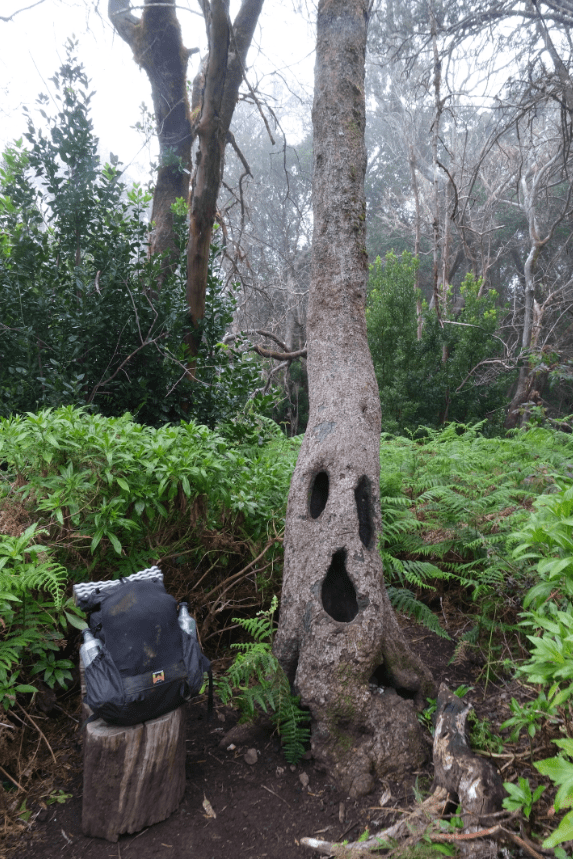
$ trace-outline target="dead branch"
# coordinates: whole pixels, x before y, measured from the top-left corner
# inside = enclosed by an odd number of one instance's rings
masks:
[[[22,12],[27,11],[43,3],[45,0],[36,0],[38,1],[30,5],[17,10],[9,16],[0,16],[0,20],[3,21],[8,22],[12,21],[14,17]]]
[[[290,361],[300,357],[307,358],[307,351],[306,347],[302,349],[291,352],[279,352],[275,350],[267,349],[261,346],[255,345],[248,351],[253,351],[262,357],[282,361]]]
[[[439,788],[413,811],[391,826],[363,841],[352,842],[344,845],[334,842],[330,842],[308,837],[301,838],[299,844],[329,856],[345,856],[352,850],[364,851],[375,849],[380,849],[381,843],[404,836],[410,836],[415,833],[421,835],[426,832],[429,820],[440,817],[448,800],[448,793],[444,788]]]

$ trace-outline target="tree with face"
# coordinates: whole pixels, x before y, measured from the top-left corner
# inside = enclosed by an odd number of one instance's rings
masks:
[[[318,7],[314,105],[313,240],[311,283],[307,322],[310,417],[289,493],[285,537],[285,562],[280,623],[275,642],[275,653],[312,717],[312,750],[316,757],[351,796],[367,793],[374,787],[374,774],[399,776],[418,767],[426,755],[413,703],[433,691],[432,675],[406,645],[385,591],[378,541],[381,529],[379,497],[380,400],[366,335],[365,304],[368,271],[365,238],[364,174],[366,169],[364,75],[368,0],[320,0]]]

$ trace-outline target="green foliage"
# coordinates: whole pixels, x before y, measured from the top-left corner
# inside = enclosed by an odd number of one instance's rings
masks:
[[[521,704],[513,697],[510,703],[510,710],[513,715],[499,726],[501,730],[512,728],[509,738],[510,742],[516,742],[520,735],[522,730],[526,730],[528,736],[531,740],[547,723],[555,722],[561,697],[558,686],[553,685],[549,697],[542,690],[535,700]]]
[[[190,423],[153,428],[132,422],[130,415],[109,419],[68,406],[0,420],[0,457],[6,462],[5,491],[15,494],[7,481],[17,479],[20,486],[14,497],[30,505],[53,535],[63,530],[70,546],[99,562],[111,550],[117,574],[127,574],[148,565],[157,556],[158,542],[168,533],[189,540],[194,532],[187,517],[194,502],[201,498],[205,514],[196,522],[199,528],[218,528],[232,516],[241,516],[246,533],[255,540],[264,536],[277,516],[282,515],[296,447],[277,431],[276,441],[259,451],[235,447],[206,427]]]
[[[552,495],[542,495],[534,501],[534,513],[516,535],[517,546],[514,550],[514,557],[520,560],[535,564],[539,582],[529,590],[524,602],[526,608],[543,610],[548,601],[559,604],[573,599],[573,485],[564,483],[558,478]]]
[[[369,342],[379,386],[384,430],[393,433],[414,430],[420,425],[436,427],[448,421],[469,422],[479,420],[505,405],[508,381],[504,379],[482,380],[473,378],[472,371],[482,361],[495,355],[500,343],[494,336],[502,311],[496,307],[497,295],[492,289],[480,295],[480,282],[468,273],[460,287],[461,308],[455,317],[441,311],[446,320],[442,326],[436,313],[422,305],[420,294],[415,285],[418,260],[405,250],[399,258],[392,251],[382,260],[377,258],[370,271],[370,287],[366,312]],[[417,318],[416,302],[421,307],[421,320]],[[422,333],[418,339],[419,321]]]
[[[215,248],[210,263],[206,315],[195,383],[186,374],[184,336],[187,330],[186,275],[187,206],[183,200],[174,204],[174,223],[180,250],[179,262],[166,268],[160,255],[148,256],[149,230],[147,216],[151,195],[138,185],[127,190],[117,162],[101,164],[91,119],[88,79],[74,55],[75,44],[67,43],[67,60],[53,78],[56,112],[49,114],[47,97],[39,96],[41,128],[28,115],[27,148],[20,139],[5,151],[0,169],[0,298],[3,310],[0,331],[0,416],[69,404],[85,405],[106,415],[130,413],[151,426],[191,416],[211,426],[234,415],[255,391],[259,378],[257,359],[237,346],[225,348],[221,342],[233,308],[233,295],[224,295]]]
[[[517,631],[517,612],[508,613],[507,606],[515,605],[531,584],[530,567],[525,561],[512,558],[514,531],[528,519],[527,507],[538,493],[555,486],[553,474],[566,470],[573,454],[571,436],[542,428],[534,428],[507,438],[486,438],[480,432],[480,426],[451,425],[440,431],[426,430],[422,436],[410,438],[383,435],[381,446],[381,502],[384,527],[381,549],[389,592],[396,607],[428,624],[428,607],[433,608],[438,595],[456,590],[468,604],[473,603],[474,624],[459,646],[476,646],[490,635],[497,638],[503,629]],[[438,624],[434,616],[431,629]]]
[[[73,794],[64,792],[62,789],[60,789],[50,794],[46,799],[46,804],[49,805],[56,803],[63,804],[69,799],[73,796]]]
[[[553,492],[535,499],[533,514],[514,535],[514,557],[530,568],[533,582],[522,603],[529,609],[523,613],[521,626],[530,633],[527,637],[530,643],[529,659],[519,666],[518,672],[539,689],[536,699],[522,705],[513,698],[510,707],[513,715],[500,727],[513,729],[510,739],[515,740],[524,728],[531,740],[539,732],[549,732],[552,726],[571,725],[573,713],[573,623],[571,616],[573,589],[573,542],[570,535],[573,522],[573,489],[560,479],[551,485]],[[559,786],[555,800],[556,811],[573,807],[573,765],[566,757],[573,758],[573,739],[568,738],[552,740],[564,751],[554,757],[534,762],[536,769]],[[544,848],[552,848],[573,838],[573,811],[568,811],[554,831],[543,843]],[[505,785],[509,793],[513,807],[519,808],[521,800],[526,815],[540,788],[530,799],[521,778],[518,787]]]
[[[534,765],[541,774],[549,777],[553,783],[559,786],[554,803],[556,811],[573,807],[573,764],[564,755],[573,760],[573,738],[554,740],[555,744],[562,749],[564,753],[535,763]],[[543,848],[554,848],[559,844],[573,839],[573,811],[569,811],[560,822],[557,828],[543,843]]]
[[[247,420],[251,423],[253,415],[263,415],[272,408],[273,397],[257,389],[260,384],[260,360],[256,354],[248,349],[249,344],[241,334],[230,345],[223,342],[224,333],[230,328],[237,303],[237,287],[233,286],[225,293],[222,288],[222,282],[217,267],[218,249],[213,246],[206,296],[206,314],[199,328],[201,339],[196,372],[198,381],[192,386],[192,412],[194,420],[212,428],[225,423],[240,422],[243,414],[248,416]]]
[[[43,679],[52,689],[56,684],[65,688],[71,677],[72,662],[58,657],[59,644],[68,625],[76,626],[81,624],[79,613],[65,597],[65,587],[68,575],[66,569],[52,559],[46,546],[36,541],[44,532],[38,531],[37,525],[30,525],[19,538],[0,534],[0,616],[3,620],[0,635],[0,702],[6,711],[14,704],[17,694],[35,693],[37,687],[19,680],[21,674],[35,675],[43,672]]]
[[[231,646],[239,652],[226,674],[216,680],[218,693],[223,703],[233,702],[242,712],[242,721],[254,720],[258,708],[271,715],[282,740],[285,757],[290,763],[297,763],[304,753],[310,734],[308,726],[309,714],[301,709],[299,698],[292,695],[289,682],[272,651],[272,642],[274,627],[273,615],[278,605],[278,601],[275,595],[268,610],[258,612],[256,618],[232,619],[253,638],[252,642],[235,644]]]
[[[68,406],[0,420],[0,510],[26,509],[39,519],[20,536],[0,535],[0,703],[7,708],[13,705],[16,695],[35,692],[34,679],[38,675],[51,687],[65,686],[70,678],[71,662],[60,654],[69,626],[81,628],[85,623],[67,595],[72,581],[83,580],[94,571],[98,577],[125,575],[148,566],[167,554],[181,552],[200,561],[205,551],[198,538],[204,529],[224,532],[232,526],[256,555],[284,514],[284,504],[299,443],[287,440],[274,423],[272,435],[263,421],[257,433],[265,434],[265,444],[236,446],[205,427],[190,423],[154,428],[135,424],[128,415],[111,419]],[[268,573],[259,575],[258,586],[261,592],[273,585],[273,562]],[[279,543],[265,555],[271,562],[281,554]]]
[[[503,785],[508,795],[504,799],[502,804],[504,808],[510,811],[521,811],[527,819],[529,819],[534,803],[538,800],[545,789],[545,786],[539,786],[532,792],[529,780],[525,778],[519,777],[517,785],[506,781]]]

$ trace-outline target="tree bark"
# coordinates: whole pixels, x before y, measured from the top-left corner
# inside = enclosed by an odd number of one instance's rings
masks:
[[[562,219],[568,207],[571,191],[569,191],[566,205],[542,236],[537,217],[538,198],[546,182],[551,178],[556,164],[561,160],[562,154],[558,149],[543,165],[535,164],[531,170],[532,176],[529,182],[526,174],[521,177],[519,184],[521,206],[527,218],[530,244],[528,255],[523,269],[524,285],[524,310],[521,343],[520,367],[516,390],[509,406],[505,422],[505,429],[512,429],[523,423],[523,407],[530,399],[535,386],[535,372],[530,359],[531,350],[536,348],[541,328],[541,319],[535,320],[535,278],[537,262],[543,248],[551,239],[555,229]]]
[[[173,228],[172,204],[179,198],[188,199],[193,136],[187,91],[186,73],[190,51],[184,48],[180,25],[177,19],[175,0],[167,0],[159,4],[150,0],[145,0],[141,20],[132,15],[125,0],[109,0],[108,15],[117,32],[132,49],[135,61],[147,73],[151,86],[160,152],[160,161],[152,208],[153,231],[151,235],[150,250],[152,254],[167,252],[166,267],[174,264],[179,256]]]
[[[439,690],[437,701],[436,724],[433,748],[434,774],[434,784],[444,788],[457,797],[462,808],[462,814],[474,820],[468,820],[467,826],[479,823],[479,818],[500,811],[505,793],[500,775],[491,762],[473,753],[468,741],[466,722],[471,706],[455,695],[442,683]]]
[[[229,16],[229,0],[211,0],[211,4],[205,3],[209,50],[205,73],[205,81],[197,128],[198,147],[190,197],[190,236],[188,248],[187,297],[191,329],[186,341],[192,355],[196,355],[200,339],[200,324],[204,317],[209,255],[217,200],[223,172],[225,147],[240,85],[244,75],[247,55],[264,0],[243,0],[232,27]]]
[[[364,65],[368,0],[319,0],[317,24],[317,56],[315,72],[313,209],[314,219],[312,277],[307,320],[310,411],[309,421],[290,488],[285,533],[285,561],[280,622],[275,642],[275,653],[312,717],[312,753],[351,796],[367,793],[374,787],[374,775],[401,775],[419,765],[427,755],[411,698],[423,698],[433,690],[432,676],[405,644],[385,591],[378,543],[381,527],[379,498],[381,417],[378,390],[366,336],[365,305],[368,264],[365,243],[365,144]]]
[[[126,727],[109,726],[101,719],[88,723],[84,736],[84,761],[82,827],[84,835],[102,838],[115,842],[121,834],[137,832],[170,816],[179,806],[185,790],[185,708],[181,707],[147,723]]]

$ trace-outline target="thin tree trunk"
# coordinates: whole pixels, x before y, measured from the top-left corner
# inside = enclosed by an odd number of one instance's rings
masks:
[[[374,775],[402,775],[419,766],[426,754],[412,700],[430,694],[434,684],[428,671],[407,647],[390,605],[384,585],[378,543],[381,527],[379,492],[380,401],[366,335],[365,304],[368,263],[365,244],[364,66],[368,0],[319,0],[315,78],[313,206],[314,216],[312,276],[307,319],[310,418],[289,492],[285,536],[285,561],[280,622],[275,642],[275,653],[312,716],[312,753],[351,796],[367,793],[374,787]]]
[[[189,309],[190,330],[185,340],[192,355],[196,355],[200,340],[200,325],[204,317],[208,267],[213,225],[216,217],[216,205],[223,172],[225,145],[245,68],[247,55],[264,0],[244,0],[232,27],[229,16],[229,0],[211,0],[207,23],[209,50],[202,103],[197,126],[198,148],[190,198],[190,235],[188,248],[187,301]]]
[[[187,92],[186,72],[190,53],[183,45],[181,30],[176,14],[176,0],[166,0],[159,4],[150,0],[145,0],[141,20],[133,16],[124,0],[108,0],[108,15],[117,32],[132,49],[135,61],[146,71],[151,85],[160,154],[160,162],[153,201],[152,214],[153,229],[151,234],[150,253],[155,254],[167,252],[166,267],[174,264],[179,256],[173,229],[172,204],[179,198],[188,199],[191,163],[192,129]]]
[[[415,230],[414,255],[418,260],[420,251],[420,225],[421,221],[419,192],[414,151],[414,147],[410,143],[409,150],[409,162],[415,205]],[[416,293],[417,340],[421,342],[423,330],[422,298],[419,289],[419,265],[416,270],[416,282],[415,280]]]
[[[521,362],[516,389],[509,407],[505,423],[505,429],[516,428],[522,421],[522,407],[529,401],[532,388],[532,376],[533,370],[530,359],[530,352],[532,345],[535,297],[535,271],[537,262],[542,249],[551,238],[559,219],[554,222],[545,237],[541,237],[536,214],[536,200],[542,181],[559,159],[560,155],[557,151],[546,164],[536,169],[529,187],[525,175],[520,179],[521,203],[528,222],[530,248],[524,267],[524,312],[521,342]],[[540,334],[537,330],[536,340]]]

